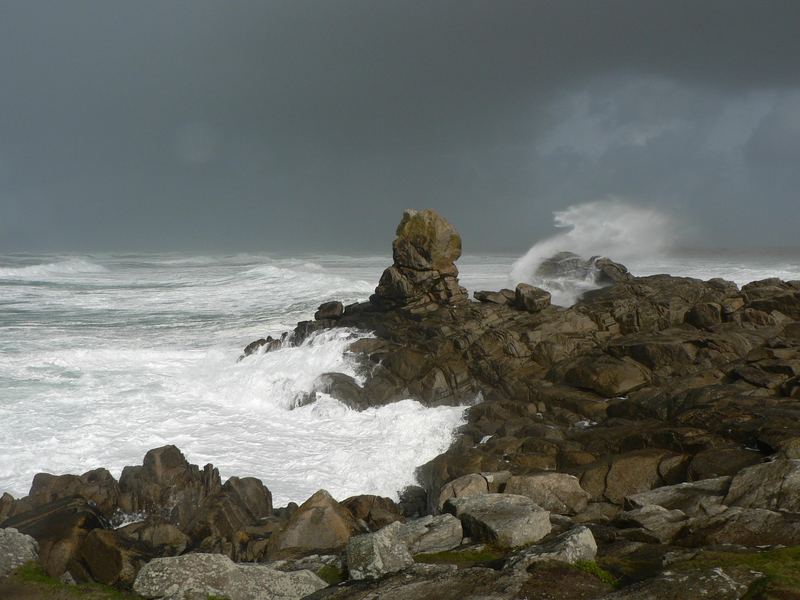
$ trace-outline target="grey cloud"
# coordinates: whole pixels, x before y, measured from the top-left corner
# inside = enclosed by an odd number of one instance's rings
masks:
[[[439,0],[387,2],[339,0],[230,1],[4,0],[0,12],[0,250],[55,249],[227,249],[384,251],[401,209],[410,205],[440,208],[463,232],[468,249],[519,251],[550,230],[551,210],[610,194],[661,205],[696,222],[704,243],[790,243],[796,237],[798,176],[788,166],[798,161],[797,115],[800,6],[797,2],[745,1],[566,0],[562,2]],[[766,226],[770,235],[743,231]]]

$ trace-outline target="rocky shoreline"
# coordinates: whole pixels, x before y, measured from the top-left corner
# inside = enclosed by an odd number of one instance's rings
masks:
[[[360,380],[340,373],[326,373],[297,405],[315,401],[315,393],[329,394],[357,410],[412,397],[426,405],[472,404],[451,449],[418,469],[419,485],[402,490],[399,501],[365,495],[337,501],[322,489],[299,506],[273,507],[269,490],[259,479],[232,477],[223,483],[215,467],[190,465],[177,447],[169,446],[148,451],[141,466],[126,467],[118,481],[102,468],[80,476],[37,474],[27,498],[0,498],[0,593],[13,570],[34,558],[50,576],[72,582],[94,581],[151,598],[504,598],[694,598],[712,594],[720,598],[800,598],[800,565],[800,481],[800,282],[769,279],[738,287],[733,282],[668,276],[635,277],[612,259],[561,254],[539,267],[542,275],[591,274],[599,284],[569,309],[552,305],[547,291],[522,283],[513,290],[477,291],[471,301],[457,280],[462,238],[448,222],[432,211],[406,211],[393,244],[393,259],[369,301],[346,306],[334,300],[322,303],[313,320],[303,322],[279,339],[265,338],[247,345],[242,358],[306,340],[317,332],[342,326],[374,334],[354,341],[348,350],[359,366]]]

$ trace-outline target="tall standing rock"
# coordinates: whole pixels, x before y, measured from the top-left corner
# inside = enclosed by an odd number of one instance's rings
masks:
[[[467,302],[467,291],[458,284],[458,270],[454,263],[461,256],[461,237],[452,225],[433,210],[427,209],[422,211],[406,210],[396,232],[396,238],[393,243],[393,265],[385,270],[371,299],[372,303],[382,309],[402,308],[414,313],[422,313],[434,310],[439,306]]]

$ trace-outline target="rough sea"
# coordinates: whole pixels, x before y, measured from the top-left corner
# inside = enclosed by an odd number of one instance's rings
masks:
[[[300,320],[310,319],[319,303],[335,298],[347,303],[368,298],[390,256],[307,256],[290,258],[265,255],[190,256],[171,254],[59,255],[0,255],[0,491],[25,496],[35,472],[80,473],[103,465],[118,477],[124,465],[140,464],[147,449],[175,443],[194,464],[214,463],[225,476],[259,476],[273,493],[277,507],[291,501],[301,502],[320,487],[341,499],[353,494],[371,493],[395,497],[397,490],[413,482],[413,469],[445,450],[462,419],[463,407],[425,408],[411,400],[361,412],[351,410],[324,395],[314,404],[293,409],[294,398],[310,389],[317,375],[330,371],[355,372],[343,352],[355,333],[341,330],[318,336],[303,345],[236,361],[245,345],[255,339],[289,330]],[[741,283],[769,277],[800,280],[800,253],[736,256],[721,252],[625,261],[636,276],[663,272],[704,278],[721,277]],[[515,256],[466,256],[460,258],[461,283],[470,290],[507,288]],[[584,283],[556,291],[554,298],[567,304]]]

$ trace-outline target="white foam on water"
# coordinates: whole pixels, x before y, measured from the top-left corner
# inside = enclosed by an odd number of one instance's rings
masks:
[[[103,272],[107,269],[99,264],[80,258],[70,258],[65,260],[49,263],[15,267],[0,267],[0,279],[18,279],[34,281],[43,281],[78,275]]]
[[[338,498],[362,492],[391,496],[413,480],[414,469],[444,451],[464,416],[462,407],[427,408],[409,400],[357,413],[323,394],[316,403],[291,410],[297,395],[309,391],[315,378],[326,371],[337,371],[360,376],[344,350],[359,332],[337,330],[318,335],[301,346],[236,360],[249,341],[291,329],[297,321],[310,318],[319,303],[336,298],[346,303],[368,298],[390,257],[313,256],[285,258],[242,254],[216,257],[156,255],[0,257],[0,291],[0,493],[26,494],[35,472],[80,473],[104,465],[118,477],[124,465],[140,464],[146,450],[175,443],[194,464],[214,463],[224,476],[259,476],[275,495],[276,505],[303,500],[322,487]],[[725,255],[690,259],[665,256],[628,262],[635,275],[663,272],[707,278],[719,276],[743,282],[773,276],[800,280],[800,257],[740,259]],[[512,266],[513,257],[464,256],[459,262],[462,283],[473,289],[497,289]]]
[[[314,336],[301,345],[236,360],[245,344],[268,333],[275,336],[312,312],[320,302],[333,298],[364,299],[374,288],[361,277],[379,270],[385,258],[363,267],[327,268],[317,260],[269,261],[241,256],[215,262],[141,257],[103,260],[104,269],[85,270],[79,282],[29,285],[25,280],[6,285],[0,318],[0,491],[24,496],[36,472],[79,473],[104,465],[117,477],[125,465],[140,464],[147,449],[175,443],[196,464],[214,463],[224,476],[258,476],[272,492],[277,505],[303,500],[322,487],[340,499],[359,492],[391,496],[414,480],[414,469],[445,450],[464,415],[461,407],[426,408],[410,400],[358,413],[322,393],[316,403],[292,410],[298,396],[313,389],[313,381],[322,373],[335,371],[361,378],[345,348],[364,333],[338,328]],[[26,270],[33,278],[51,267]]]

